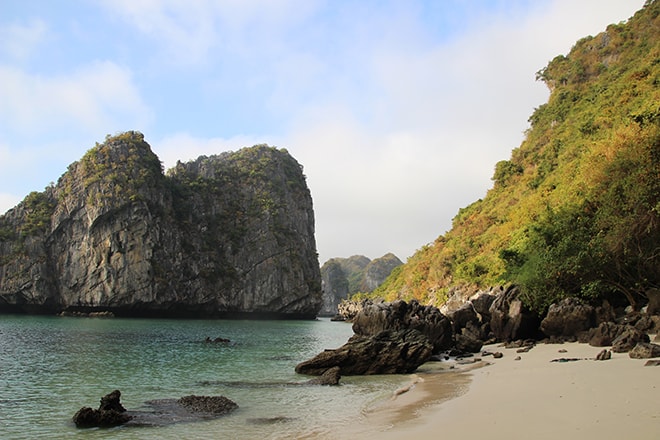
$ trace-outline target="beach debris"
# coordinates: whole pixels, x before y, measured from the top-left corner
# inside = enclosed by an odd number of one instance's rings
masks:
[[[651,358],[660,357],[660,345],[652,343],[646,342],[639,342],[629,351],[629,357],[636,359],[646,359]]]
[[[550,361],[551,362],[562,363],[573,362],[583,360],[585,360],[585,358],[558,358]]]
[[[567,350],[565,349],[561,349],[557,351],[560,353],[567,353]]]
[[[503,357],[503,353],[498,351],[499,352],[495,352],[492,354],[495,359],[499,359]]]
[[[211,338],[207,336],[205,339],[205,342],[208,343],[218,343],[227,344],[231,342],[230,339],[219,337],[212,339]]]
[[[660,360],[656,360],[652,359],[653,360],[649,360],[643,365],[646,366],[660,366]]]
[[[249,418],[245,420],[249,423],[256,425],[270,425],[280,423],[288,423],[297,419],[289,417],[283,416],[273,416],[275,417],[253,418]]]
[[[520,361],[522,359],[521,356],[516,356],[514,359],[514,361]]]

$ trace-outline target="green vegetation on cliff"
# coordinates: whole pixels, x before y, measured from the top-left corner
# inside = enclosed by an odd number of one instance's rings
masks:
[[[578,41],[567,56],[558,56],[537,73],[537,79],[545,82],[551,92],[548,102],[537,108],[529,119],[530,127],[522,144],[512,152],[511,159],[496,163],[493,178],[494,184],[485,197],[460,210],[453,220],[452,229],[413,255],[405,265],[398,268],[374,294],[388,299],[403,298],[441,304],[451,286],[476,287],[512,283],[520,285],[530,306],[540,311],[558,299],[570,295],[591,299],[611,298],[637,305],[647,289],[660,285],[660,1],[650,1],[626,23],[610,25],[604,33]]]

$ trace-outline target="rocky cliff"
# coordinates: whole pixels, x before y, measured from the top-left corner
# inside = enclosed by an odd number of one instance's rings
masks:
[[[301,167],[286,151],[263,145],[179,163],[164,176],[160,162],[140,133],[129,132],[113,137],[88,151],[81,160],[70,165],[58,182],[41,193],[31,193],[17,206],[0,217],[0,311],[39,313],[108,310],[120,316],[224,317],[242,316],[308,318],[315,317],[321,306],[321,281],[315,242],[312,201]]]
[[[333,316],[338,313],[338,305],[341,301],[358,292],[371,292],[385,281],[393,269],[403,264],[400,259],[391,252],[381,257],[373,260],[361,255],[357,255],[346,258],[333,258],[324,263],[321,269],[323,292],[323,304],[320,315]]]

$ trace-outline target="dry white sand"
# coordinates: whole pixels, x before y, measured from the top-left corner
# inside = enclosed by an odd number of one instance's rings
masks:
[[[432,374],[424,373],[425,369],[410,379],[419,381],[407,392],[367,416],[368,424],[379,426],[376,433],[367,434],[362,432],[359,438],[416,440],[445,438],[480,439],[618,439],[660,439],[660,366],[644,366],[646,360],[630,359],[627,353],[612,353],[612,359],[604,361],[593,360],[602,349],[584,344],[569,343],[565,344],[539,344],[527,353],[516,353],[516,349],[507,349],[495,346],[485,346],[484,350],[504,352],[504,358],[480,357],[490,364],[458,375],[444,372]],[[558,358],[579,358],[583,360],[560,363],[551,361]],[[438,402],[435,398],[444,394],[455,398]]]

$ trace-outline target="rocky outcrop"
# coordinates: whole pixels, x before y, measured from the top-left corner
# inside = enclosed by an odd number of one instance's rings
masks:
[[[313,358],[297,365],[295,371],[300,374],[321,375],[331,368],[339,367],[340,374],[347,375],[401,374],[413,372],[431,357],[433,348],[427,337],[417,330],[409,329],[401,330],[384,330],[373,336],[367,336],[353,335],[348,342],[338,349],[324,351]]]
[[[495,299],[490,306],[489,311],[491,316],[490,325],[491,330],[498,341],[509,341],[529,339],[534,339],[538,338],[540,319],[537,314],[527,308],[520,297],[520,289],[516,286],[511,286],[497,295]]]
[[[646,359],[660,357],[660,345],[647,342],[638,342],[629,352],[629,357],[636,359]]]
[[[430,306],[423,306],[415,301],[409,303],[399,300],[391,303],[376,303],[366,302],[353,321],[354,336],[340,348],[324,351],[313,358],[296,365],[296,372],[303,374],[320,375],[332,368],[339,368],[339,373],[343,375],[384,374],[394,374],[409,373],[431,358],[432,354],[451,348],[454,344],[451,323],[437,308]]]
[[[79,428],[88,428],[99,427],[104,428],[122,425],[133,426],[166,426],[174,423],[200,421],[215,418],[229,413],[238,408],[238,404],[223,396],[200,396],[192,395],[183,397],[179,399],[165,399],[146,402],[147,407],[151,407],[151,411],[127,411],[120,402],[121,393],[118,389],[101,398],[101,404],[98,410],[87,407],[81,408],[73,417],[74,424]]]
[[[126,414],[126,410],[120,402],[120,398],[121,394],[118,389],[101,398],[99,409],[93,409],[89,407],[82,407],[73,417],[73,421],[77,428],[105,427],[110,427],[122,425],[128,422],[133,418],[130,415]]]
[[[385,330],[392,330],[396,331],[408,329],[413,329],[418,331],[428,339],[432,346],[434,354],[449,349],[453,343],[451,323],[449,319],[433,306],[422,306],[416,300],[409,303],[400,300],[389,303],[374,303],[366,304],[362,310],[353,320],[353,332],[359,336],[374,336]]]
[[[41,193],[32,193],[23,202],[0,218],[0,311],[40,313],[107,311],[119,316],[229,317],[271,317],[314,318],[321,306],[321,281],[315,243],[312,201],[301,167],[286,151],[262,145],[178,164],[164,176],[159,160],[139,133],[129,132],[113,137],[88,151],[81,160],[72,164],[58,182]]]
[[[334,316],[338,314],[345,320],[348,319],[340,313],[338,305],[357,292],[368,293],[380,286],[395,268],[403,264],[401,260],[391,252],[381,257],[373,260],[361,255],[357,255],[346,258],[333,258],[324,263],[321,269],[324,302],[320,314],[324,316]]]
[[[337,366],[325,370],[319,377],[310,380],[305,384],[310,385],[338,385],[341,377],[341,368]]]
[[[550,306],[547,314],[541,322],[540,328],[543,333],[549,337],[572,338],[576,339],[580,333],[588,330],[594,326],[596,317],[594,308],[587,304],[583,304],[580,300],[570,297]]]

